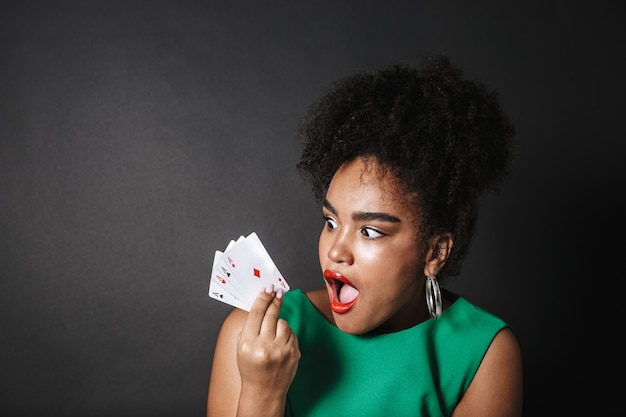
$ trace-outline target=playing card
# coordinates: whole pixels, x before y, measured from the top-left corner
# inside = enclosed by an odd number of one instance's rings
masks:
[[[240,237],[236,240],[238,241],[232,240],[231,240],[225,250],[226,250],[230,249],[233,245],[242,240],[246,238],[242,235],[240,235]]]
[[[232,271],[236,276],[244,296],[254,299],[262,289],[272,284],[276,289],[280,288],[284,291],[288,291],[289,287],[255,232],[253,232],[245,238],[239,241],[223,252],[227,259]]]
[[[231,240],[223,252],[215,251],[212,272],[209,287],[209,296],[215,299],[247,311],[260,291],[272,283],[276,289],[281,288],[285,292],[291,289],[284,279],[255,232],[245,237],[241,235],[236,241]]]
[[[223,252],[217,251],[216,250],[213,264],[212,279],[217,279],[219,285],[238,299],[242,301],[246,299],[245,292],[243,291],[241,283],[237,279],[227,258],[225,257]]]
[[[241,294],[234,284],[236,281],[231,272],[220,266],[224,262],[222,258],[223,253],[219,251],[215,251],[215,255],[213,258],[213,269],[209,286],[209,296],[218,300],[239,308],[245,308],[244,300]]]
[[[242,309],[246,309],[247,307],[244,303],[227,291],[223,290],[216,279],[211,279],[209,284],[208,293],[210,297],[215,299],[226,303],[232,306]]]

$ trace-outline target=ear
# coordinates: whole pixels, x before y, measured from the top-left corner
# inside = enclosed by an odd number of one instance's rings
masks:
[[[429,247],[426,254],[424,270],[425,276],[431,276],[436,277],[448,258],[451,252],[453,244],[453,238],[451,233],[444,233],[434,236],[429,242]]]

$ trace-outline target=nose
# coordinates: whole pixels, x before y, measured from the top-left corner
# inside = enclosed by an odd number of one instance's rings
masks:
[[[327,255],[329,259],[336,263],[352,264],[354,262],[353,247],[353,242],[346,230],[340,232],[331,234],[330,239],[330,245],[328,249]]]

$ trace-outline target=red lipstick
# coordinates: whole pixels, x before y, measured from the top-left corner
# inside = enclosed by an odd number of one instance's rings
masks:
[[[334,272],[330,270],[325,270],[323,274],[328,284],[327,288],[328,288],[331,309],[334,313],[341,314],[347,313],[351,309],[358,299],[359,293],[349,280],[339,273]],[[346,302],[341,302],[342,295],[339,294],[348,294]]]

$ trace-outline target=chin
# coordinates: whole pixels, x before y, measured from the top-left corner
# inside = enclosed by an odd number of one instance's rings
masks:
[[[344,315],[333,313],[333,317],[335,322],[336,327],[343,332],[348,334],[357,335],[361,335],[369,332],[373,329],[370,327],[359,325],[352,320],[348,318]]]

